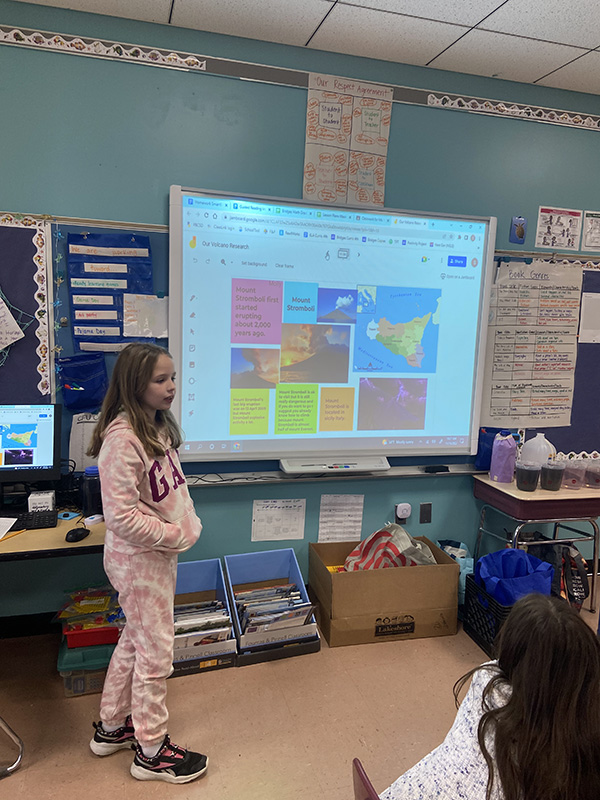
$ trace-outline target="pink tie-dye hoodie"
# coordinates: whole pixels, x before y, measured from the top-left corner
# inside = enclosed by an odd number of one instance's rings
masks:
[[[198,540],[202,527],[200,519],[196,516],[176,449],[167,449],[163,458],[149,457],[133,431],[125,415],[121,414],[107,426],[98,460],[104,516],[106,523],[106,545],[121,553],[132,554],[150,550],[177,553],[186,551]]]

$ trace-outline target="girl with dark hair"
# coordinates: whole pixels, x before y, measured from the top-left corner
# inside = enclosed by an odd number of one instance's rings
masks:
[[[480,666],[463,676],[454,686],[455,700],[471,676],[472,683],[458,711],[454,724],[443,743],[398,779],[380,795],[381,800],[421,800],[425,798],[483,800],[598,800],[600,796],[600,639],[563,599],[531,593],[518,601],[501,629],[497,645],[498,659]]]
[[[153,344],[133,343],[124,348],[117,360],[88,453],[98,457],[104,515],[107,527],[104,550],[104,569],[117,593],[127,621],[109,665],[101,701],[100,718],[89,746],[98,757],[134,746],[135,754],[130,770],[135,779],[185,783],[196,779],[207,770],[208,757],[173,744],[167,735],[166,681],[172,670],[174,634],[173,608],[178,553],[188,550],[198,539],[202,525],[195,513],[177,453],[183,437],[170,410],[175,393],[174,363],[167,351]]]

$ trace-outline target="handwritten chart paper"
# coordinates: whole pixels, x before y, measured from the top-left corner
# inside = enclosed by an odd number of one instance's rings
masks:
[[[2,350],[25,336],[8,307],[2,298],[0,298],[0,350]]]
[[[305,514],[306,499],[291,499],[273,500],[254,500],[253,505],[252,528],[251,540],[255,542],[262,541],[274,541],[299,540],[304,538]]]
[[[339,495],[323,494],[321,498],[318,537],[318,542],[352,541],[361,539],[364,499],[364,495],[349,495],[343,494]]]
[[[481,423],[497,427],[515,427],[564,426],[570,423],[577,349],[577,334],[581,296],[582,266],[567,263],[553,264],[538,260],[529,264],[501,264],[491,296]]]
[[[345,204],[380,207],[384,206],[385,174],[393,92],[391,88],[356,80],[312,73],[309,80],[305,145],[305,165],[303,187],[303,199],[332,204]]]

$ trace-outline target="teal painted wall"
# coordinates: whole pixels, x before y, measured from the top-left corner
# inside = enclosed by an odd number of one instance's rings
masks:
[[[218,558],[226,554],[293,546],[305,579],[308,575],[308,542],[317,540],[320,500],[321,494],[364,494],[363,537],[394,518],[394,503],[404,501],[411,502],[414,512],[406,526],[413,536],[426,536],[434,541],[439,538],[455,538],[474,543],[478,514],[472,495],[471,477],[454,475],[442,477],[356,480],[300,483],[296,481],[290,486],[250,484],[246,486],[200,488],[190,490],[203,524],[203,531],[199,542],[181,558],[187,560]],[[104,580],[101,554],[78,557],[45,559],[35,561],[0,563],[0,616],[36,613],[55,609],[61,604],[64,592],[83,585]],[[282,499],[287,498],[306,498],[305,540],[301,541],[250,543],[253,499]],[[420,502],[432,502],[432,524],[418,524],[418,508]]]
[[[301,197],[306,94],[303,90],[0,45],[0,211],[167,224],[169,185],[174,184],[278,196]],[[538,206],[542,203],[599,209],[600,138],[598,133],[405,105],[394,105],[386,182],[386,203],[389,207],[498,216],[498,248],[508,248],[509,220],[514,213],[529,217],[527,248],[531,248]],[[383,82],[600,114],[599,97],[347,56],[0,0],[0,24],[118,41]],[[419,526],[417,513],[406,527],[415,535],[458,538],[473,545],[478,513],[469,477],[383,479],[284,486],[255,485],[192,490],[204,525],[203,537],[186,558],[209,558],[256,548],[250,541],[252,499],[303,497],[307,498],[306,540],[293,544],[306,576],[308,543],[317,537],[320,493],[361,493],[365,494],[364,536],[392,518],[394,502],[433,502],[433,524]],[[64,589],[102,579],[101,556],[0,564],[0,616],[41,612],[58,607]]]

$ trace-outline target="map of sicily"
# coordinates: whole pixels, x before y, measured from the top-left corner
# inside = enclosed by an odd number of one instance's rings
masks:
[[[2,448],[37,447],[37,428],[35,425],[13,424],[0,427],[1,441]]]
[[[431,373],[436,371],[441,290],[378,286],[359,287],[354,352],[354,372],[366,372]]]

